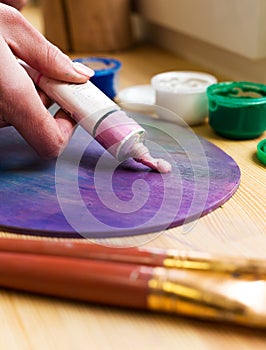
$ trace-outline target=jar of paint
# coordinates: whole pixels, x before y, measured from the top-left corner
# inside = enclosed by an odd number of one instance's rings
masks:
[[[185,121],[188,125],[197,125],[203,123],[207,116],[208,111],[206,91],[207,87],[217,82],[217,78],[207,73],[188,71],[174,71],[157,74],[151,79],[151,83],[155,90],[155,100],[156,105],[166,108],[174,112]],[[165,119],[161,109],[158,113],[161,119]]]
[[[257,157],[262,164],[266,165],[266,139],[264,139],[260,141],[257,146]]]
[[[266,85],[262,84],[258,84],[251,82],[221,82],[208,87],[207,91],[209,110],[209,125],[219,134],[227,138],[236,139],[251,139],[260,136],[266,129]]]
[[[121,62],[118,60],[113,58],[99,57],[86,57],[82,58],[78,58],[73,61],[75,62],[79,62],[93,69],[95,72],[94,76],[89,79],[95,85],[110,98],[113,99],[117,95],[118,75],[119,71],[121,67]]]

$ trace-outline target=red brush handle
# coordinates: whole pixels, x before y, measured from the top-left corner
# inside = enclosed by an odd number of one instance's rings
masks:
[[[0,252],[0,286],[7,288],[48,295],[87,301],[96,303],[145,309],[147,305],[148,281],[150,280],[153,268],[137,265],[79,259],[50,256],[43,256],[31,254],[24,254],[5,252]]]
[[[42,255],[46,255],[77,258],[109,261],[113,261],[145,265],[154,266],[163,266],[163,262],[166,256],[166,252],[163,250],[151,248],[147,249],[135,248],[119,248],[107,247],[89,243],[80,242],[72,240],[55,240],[33,239],[0,238],[0,251],[23,253],[28,253]]]

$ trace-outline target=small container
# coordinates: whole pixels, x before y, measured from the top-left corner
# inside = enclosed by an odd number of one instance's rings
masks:
[[[227,138],[234,139],[251,139],[260,136],[266,129],[266,85],[249,82],[221,82],[208,87],[207,91],[209,106],[209,125],[219,134]]]
[[[167,72],[155,75],[151,80],[151,83],[155,90],[156,100],[156,104],[161,107],[168,109],[175,113],[185,121],[188,125],[197,125],[203,123],[207,116],[208,111],[206,91],[207,87],[217,82],[216,77],[206,73],[187,71],[173,71],[171,72]],[[161,118],[165,120],[163,109],[157,111]]]
[[[95,75],[89,79],[95,85],[105,94],[110,98],[114,99],[117,94],[118,77],[118,73],[121,67],[121,62],[117,60],[112,58],[98,57],[87,57],[83,58],[78,58],[73,61],[75,62],[79,62],[91,68],[95,71]]]
[[[266,139],[264,139],[260,141],[257,146],[257,157],[262,164],[266,165]]]

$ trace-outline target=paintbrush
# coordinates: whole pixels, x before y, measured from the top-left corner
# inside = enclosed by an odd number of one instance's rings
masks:
[[[221,272],[234,274],[252,278],[259,275],[261,279],[266,279],[266,262],[258,259],[251,259],[240,257],[214,256],[208,253],[189,251],[183,251],[172,249],[145,248],[141,247],[133,248],[117,248],[98,245],[82,241],[70,240],[59,240],[35,239],[29,238],[25,239],[9,238],[0,238],[0,251],[46,255],[87,259],[128,263],[158,267],[164,267],[191,270]]]
[[[85,301],[93,303],[137,309],[158,311],[199,318],[233,322],[249,326],[266,327],[266,281],[255,281],[263,284],[254,284],[254,281],[246,281],[230,275],[215,273],[173,269],[128,263],[105,261],[68,257],[8,252],[1,251],[0,256],[0,286],[7,288],[46,295]],[[256,290],[256,298],[251,297]]]

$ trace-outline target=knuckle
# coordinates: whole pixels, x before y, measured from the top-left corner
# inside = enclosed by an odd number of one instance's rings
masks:
[[[63,71],[67,71],[71,68],[72,70],[72,66],[71,61],[68,56],[61,51],[58,47],[47,41],[45,46],[44,44],[44,46],[43,57],[42,62],[46,62],[39,68],[41,69],[43,74],[50,76],[52,71],[53,72],[54,78],[57,79],[61,76],[63,76],[62,70]]]
[[[15,26],[21,23],[23,23],[24,19],[20,12],[16,9],[14,7],[2,5],[0,3],[1,8],[0,15],[1,20],[1,24],[9,26]]]
[[[46,56],[46,62],[47,62],[49,66],[53,66],[55,63],[57,59],[60,54],[60,52],[58,48],[54,45],[48,42],[47,41],[48,47],[47,45]]]

